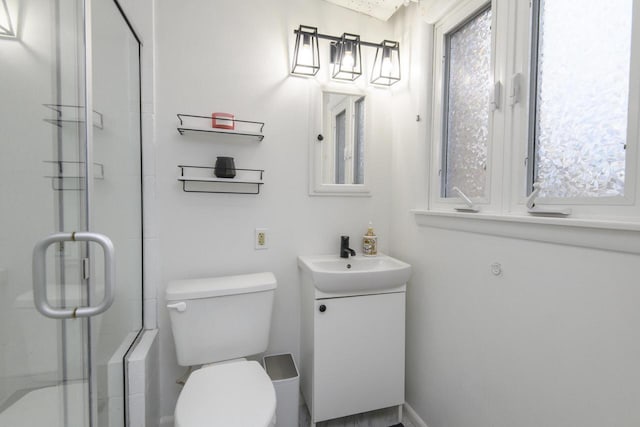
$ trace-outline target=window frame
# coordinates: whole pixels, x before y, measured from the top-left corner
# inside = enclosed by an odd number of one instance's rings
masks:
[[[537,90],[534,71],[537,70],[537,52],[534,48],[534,40],[538,40],[538,17],[540,0],[517,0],[513,16],[513,46],[508,52],[515,52],[510,59],[512,73],[508,83],[510,94],[517,91],[518,102],[511,106],[506,122],[505,133],[510,135],[508,140],[513,141],[512,181],[510,212],[527,215],[526,199],[531,192],[535,172],[531,160],[535,155],[532,135],[535,125],[534,99]],[[637,205],[638,175],[637,170],[639,125],[640,84],[634,77],[640,73],[640,56],[637,52],[640,47],[640,1],[634,0],[632,21],[630,74],[627,124],[627,147],[625,155],[625,188],[623,196],[600,197],[562,198],[540,197],[536,199],[536,206],[553,211],[571,208],[570,218],[631,218],[640,214],[640,209]]]
[[[533,52],[532,38],[536,29],[533,12],[539,0],[463,0],[434,25],[433,41],[432,120],[429,176],[427,206],[428,210],[457,213],[454,208],[464,204],[458,197],[444,198],[442,185],[444,137],[444,88],[443,37],[464,23],[490,3],[492,11],[492,67],[493,81],[501,84],[498,109],[490,114],[490,134],[487,158],[488,180],[484,199],[473,198],[481,212],[494,215],[510,215],[539,218],[529,213],[526,204],[533,176],[527,160],[531,157],[529,137],[531,113],[530,97],[535,96],[531,89]],[[633,0],[632,30],[626,156],[624,196],[570,199],[537,198],[536,205],[551,210],[571,208],[570,218],[640,222],[640,174],[638,170],[640,163],[640,80],[636,76],[640,75],[640,0]]]
[[[477,10],[463,21],[442,35],[443,39],[442,94],[442,106],[441,111],[442,129],[440,177],[440,197],[447,198],[446,193],[448,169],[449,137],[449,109],[451,105],[450,101],[451,77],[450,79],[451,63],[451,56],[450,56],[452,36],[474,20],[479,17],[487,11],[491,9],[493,18],[493,13],[490,2],[486,2],[484,6]],[[492,112],[487,105],[489,134],[487,141],[487,162],[485,162],[485,172],[489,171],[488,167],[489,149],[492,134],[491,126]],[[485,173],[485,190],[490,182],[489,177],[489,173]],[[491,51],[490,68],[494,65],[493,51]],[[481,198],[475,198],[480,200],[488,198],[486,196]],[[491,45],[493,40],[493,33],[492,38]]]
[[[450,210],[465,204],[456,196],[444,197],[444,176],[446,169],[447,101],[448,81],[448,62],[447,57],[449,35],[455,32],[488,9],[491,9],[491,49],[490,72],[492,79],[492,87],[501,80],[500,69],[501,65],[496,53],[500,41],[497,37],[496,28],[500,25],[499,20],[500,11],[497,6],[497,0],[471,0],[460,4],[434,26],[433,84],[432,145],[429,208]],[[494,130],[503,128],[503,108],[494,109],[489,108],[489,134],[487,145],[485,197],[471,197],[472,201],[483,210],[496,211],[500,204],[499,197],[496,197],[496,187],[500,174],[502,143],[502,132]]]

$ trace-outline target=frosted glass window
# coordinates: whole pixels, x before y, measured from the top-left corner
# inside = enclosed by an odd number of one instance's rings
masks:
[[[534,180],[541,183],[541,196],[564,198],[622,196],[625,182],[625,154],[629,89],[632,17],[632,0],[547,0],[538,0],[538,34],[534,44],[534,55],[532,75],[536,80],[533,86],[532,111],[535,116],[531,121],[533,126],[530,137],[535,160],[529,172]]]
[[[354,184],[364,184],[364,96],[355,102],[355,132],[354,145],[355,143],[354,152]]]
[[[335,159],[335,184],[345,184],[345,159],[344,152],[345,154],[346,122],[346,111],[343,111],[336,115],[335,120],[336,124],[335,131],[335,148],[336,152]]]
[[[481,197],[485,195],[487,154],[488,150],[491,83],[491,30],[492,12],[490,8],[482,11],[460,27],[446,36],[445,89],[444,117],[445,123],[442,195],[457,197],[452,188],[457,185],[468,197]]]

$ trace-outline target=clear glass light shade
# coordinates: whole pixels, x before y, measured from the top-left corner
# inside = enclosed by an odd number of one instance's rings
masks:
[[[16,36],[15,30],[13,26],[6,0],[1,0],[0,9],[0,37],[10,37],[12,38]]]
[[[384,40],[377,49],[372,72],[371,84],[390,86],[399,81],[401,77],[399,51],[399,42]]]
[[[356,35],[345,33],[337,45],[337,56],[334,65],[332,77],[338,80],[348,80],[352,81],[358,78],[362,73],[361,58],[360,37]]]
[[[330,45],[330,65],[333,66],[336,62],[337,58],[338,44],[337,42],[331,42]]]
[[[311,76],[316,75],[320,67],[317,28],[305,26],[301,25],[296,32],[296,37],[293,62],[291,72],[293,74]]]

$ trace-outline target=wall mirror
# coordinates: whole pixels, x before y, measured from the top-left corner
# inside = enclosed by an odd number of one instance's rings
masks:
[[[313,138],[315,146],[313,150],[312,168],[313,172],[311,194],[322,195],[369,195],[367,176],[367,126],[368,99],[364,93],[354,92],[343,92],[324,90],[321,96],[320,114],[321,118],[320,132]]]

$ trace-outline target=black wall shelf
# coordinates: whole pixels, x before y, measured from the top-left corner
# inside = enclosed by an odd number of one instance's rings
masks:
[[[244,120],[219,118],[216,120],[227,121],[237,127],[236,129],[228,129],[211,127],[210,124],[212,120],[212,116],[207,116],[184,114],[177,114],[180,123],[176,130],[182,135],[189,133],[209,133],[231,135],[249,137],[262,141],[264,138],[263,130],[264,126],[263,122],[250,121]],[[185,118],[194,119],[189,121],[189,125],[185,124]],[[194,123],[201,123],[201,126],[191,125]],[[207,120],[209,124],[208,128],[205,124]]]
[[[263,179],[264,170],[260,169],[249,169],[235,168],[236,173],[236,177],[232,178],[219,178],[214,175],[215,167],[186,165],[177,165],[180,169],[180,175],[177,180],[182,182],[182,188],[184,192],[209,193],[236,194],[252,194],[256,195],[260,193],[260,188],[264,184]]]

